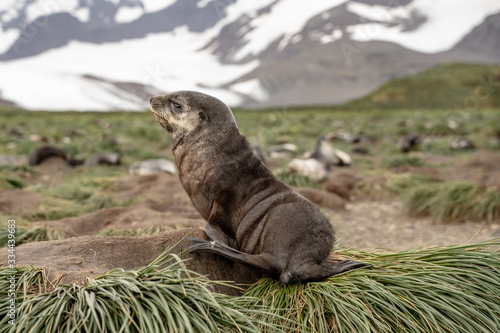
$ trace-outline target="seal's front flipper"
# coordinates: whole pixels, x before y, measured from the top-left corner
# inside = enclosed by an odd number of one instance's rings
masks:
[[[188,253],[211,253],[220,255],[239,263],[247,265],[257,269],[267,274],[276,274],[276,271],[273,257],[266,253],[255,255],[247,254],[220,243],[213,241],[207,241],[199,239],[188,239],[196,243],[188,248]]]

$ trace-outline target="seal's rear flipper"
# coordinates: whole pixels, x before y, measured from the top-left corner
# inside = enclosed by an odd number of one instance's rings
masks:
[[[346,271],[363,267],[371,266],[372,265],[366,263],[355,261],[351,259],[347,260],[344,260],[334,263],[330,265],[331,275],[334,275],[339,274]]]
[[[280,285],[292,284],[310,282],[315,282],[322,281],[333,275],[339,274],[346,271],[368,266],[372,265],[360,262],[349,259],[340,261],[334,263],[326,261],[320,264],[312,264],[300,265],[298,268],[289,270],[280,275]]]
[[[196,243],[188,248],[188,253],[196,253],[200,252],[217,254],[237,262],[248,265],[268,274],[275,274],[276,271],[273,258],[267,253],[256,255],[247,254],[232,248],[224,244],[221,244],[215,241],[208,241],[200,239],[194,239],[190,238],[189,240]]]

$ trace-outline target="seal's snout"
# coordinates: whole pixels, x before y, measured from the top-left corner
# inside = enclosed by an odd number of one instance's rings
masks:
[[[167,130],[168,132],[172,133],[174,129],[168,120],[169,116],[168,111],[166,111],[165,106],[164,107],[162,96],[155,96],[150,98],[150,108],[154,116],[163,128]]]
[[[160,96],[154,96],[150,98],[150,107],[152,112],[156,114],[160,112],[162,104],[162,100],[158,97]]]
[[[157,96],[154,96],[150,98],[150,106],[152,107],[156,105],[160,104],[160,101],[159,101]]]

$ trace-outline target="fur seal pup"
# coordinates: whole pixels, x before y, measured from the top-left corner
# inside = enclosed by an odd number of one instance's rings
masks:
[[[179,91],[149,99],[151,109],[160,125],[169,132],[172,138],[171,148],[177,165],[181,182],[195,207],[206,221],[205,231],[211,241],[194,239],[195,244],[190,247],[189,252],[215,253],[230,259],[253,267],[263,273],[279,279],[280,285],[323,280],[330,276],[351,269],[367,265],[350,259],[333,263],[327,259],[334,244],[333,228],[317,207],[275,177],[272,173],[255,154],[244,136],[240,133],[231,110],[221,101],[208,95],[192,91]]]
[[[415,147],[419,145],[421,141],[420,134],[416,132],[411,132],[407,134],[404,137],[400,138],[397,144],[398,146],[402,152],[407,153],[414,149]]]
[[[161,173],[167,173],[173,175],[177,175],[177,168],[173,162],[165,159],[150,159],[138,162],[134,162],[129,168],[129,173],[135,175],[149,175]]]
[[[50,157],[59,157],[67,161],[67,155],[65,150],[52,146],[41,146],[32,152],[28,157],[28,166],[35,166],[41,163]]]
[[[332,132],[327,134],[319,137],[316,142],[315,148],[309,158],[313,158],[319,161],[330,171],[332,166],[347,166],[351,165],[352,161],[351,157],[346,153],[338,149],[332,147],[330,142],[335,136]]]
[[[288,167],[291,172],[304,176],[306,176],[317,182],[322,182],[326,180],[330,171],[332,170],[332,166],[347,166],[351,165],[352,161],[351,157],[346,153],[338,149],[333,148],[330,142],[335,136],[331,133],[318,137],[313,152],[306,152],[302,158],[293,159],[288,163]]]
[[[107,165],[111,166],[116,165],[120,165],[121,163],[121,158],[120,154],[111,152],[109,153],[101,153],[95,154],[89,157],[83,164],[83,165],[88,167],[90,166]]]

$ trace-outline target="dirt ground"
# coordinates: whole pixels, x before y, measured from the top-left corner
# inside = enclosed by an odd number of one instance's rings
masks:
[[[412,218],[405,214],[403,203],[395,199],[390,200],[386,199],[370,200],[361,196],[350,202],[341,210],[327,210],[336,228],[339,243],[346,246],[369,250],[374,249],[403,250],[423,246],[431,246],[461,244],[468,242],[477,242],[500,237],[500,223],[473,222],[447,223],[437,223],[428,218]],[[457,157],[426,154],[421,156],[429,166],[425,167],[404,167],[392,170],[395,173],[410,172],[424,174],[436,181],[469,181],[483,187],[497,187],[500,191],[500,152],[478,151],[467,156]]]
[[[345,210],[329,210],[328,214],[332,218],[336,231],[338,242],[343,246],[353,247],[368,250],[380,249],[393,250],[404,250],[422,246],[458,245],[468,242],[478,242],[500,237],[500,224],[488,224],[483,222],[445,223],[436,223],[427,218],[410,218],[404,212],[403,205],[400,201],[384,202],[378,201],[374,202],[366,201],[347,204]]]

